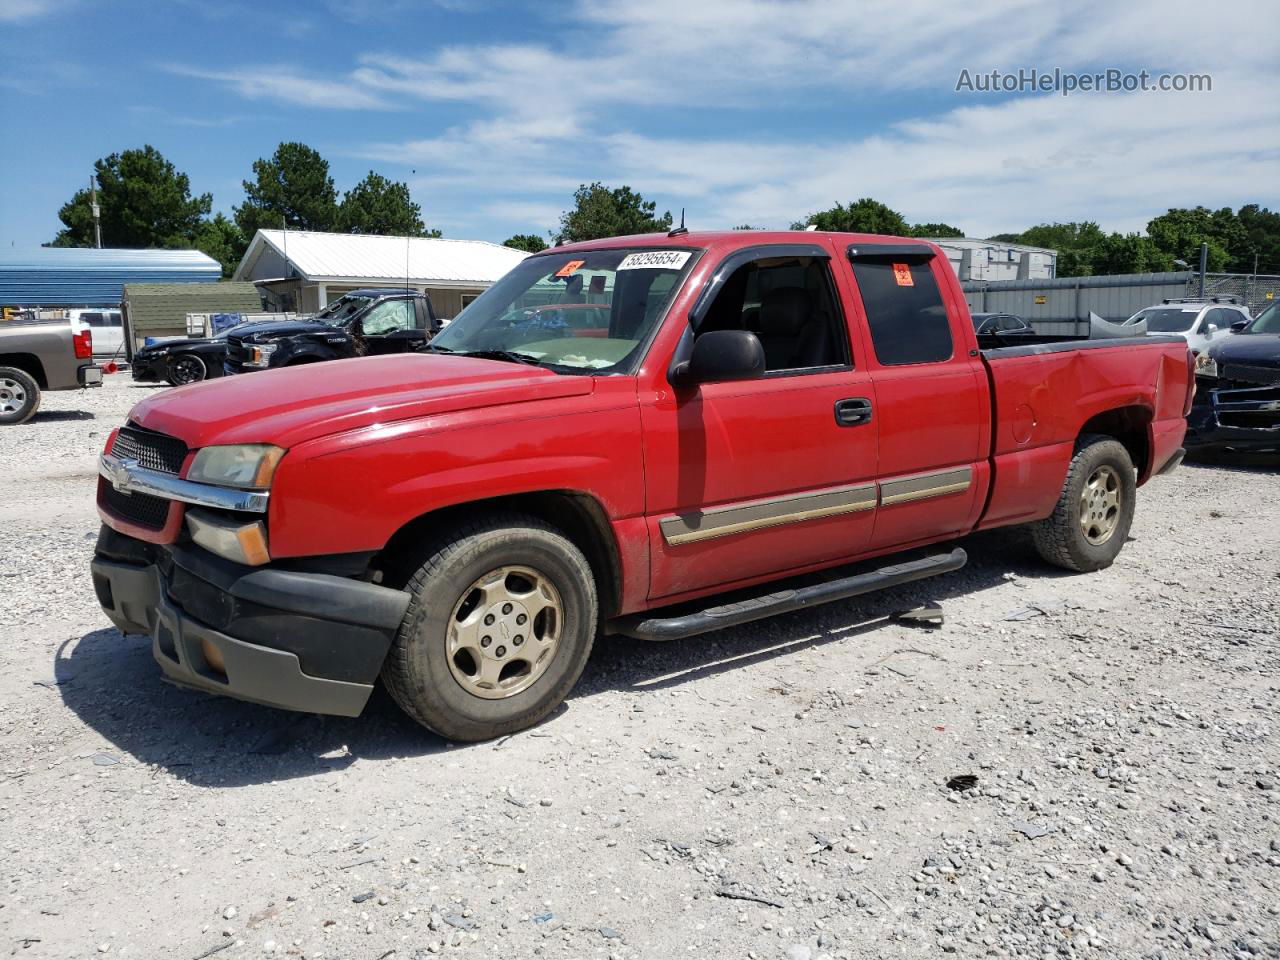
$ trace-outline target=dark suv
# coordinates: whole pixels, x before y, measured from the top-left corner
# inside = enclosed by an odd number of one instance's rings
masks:
[[[234,330],[226,335],[225,374],[235,374],[329,360],[371,355],[410,352],[427,343],[442,327],[426,294],[404,289],[360,289],[348,293],[310,318],[257,324],[242,331]]]

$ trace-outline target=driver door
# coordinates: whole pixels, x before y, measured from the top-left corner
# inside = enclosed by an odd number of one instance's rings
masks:
[[[379,355],[410,352],[426,342],[428,335],[423,318],[415,308],[415,302],[412,298],[386,300],[373,307],[360,321],[361,331],[365,344],[365,355]]]
[[[692,389],[666,389],[642,404],[647,517],[651,549],[651,598],[668,601],[713,587],[723,587],[854,556],[865,549],[872,532],[876,508],[877,434],[873,385],[864,360],[852,343],[825,246],[807,245],[761,246],[730,257],[718,270],[729,275],[695,330],[747,330],[759,336],[767,360],[763,379],[704,384]]]

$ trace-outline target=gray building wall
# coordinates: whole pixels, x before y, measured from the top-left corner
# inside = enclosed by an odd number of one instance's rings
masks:
[[[1029,320],[1040,334],[1084,335],[1088,333],[1090,311],[1112,322],[1123,321],[1144,307],[1161,302],[1164,298],[1189,296],[1188,284],[1197,275],[1189,271],[1178,272],[1033,280],[993,281],[970,281],[961,283],[970,311],[976,313],[1009,312]]]

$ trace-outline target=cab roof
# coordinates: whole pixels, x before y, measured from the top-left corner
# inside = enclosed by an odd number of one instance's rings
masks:
[[[728,230],[724,231],[691,231],[671,236],[666,233],[658,233],[613,237],[567,244],[549,248],[537,255],[623,247],[694,248],[698,249],[711,248],[730,249],[767,244],[795,244],[829,239],[844,244],[915,244],[936,248],[936,244],[926,239],[885,235],[823,231],[789,230]]]

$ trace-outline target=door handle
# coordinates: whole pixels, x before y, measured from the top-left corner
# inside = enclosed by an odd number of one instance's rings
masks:
[[[849,398],[836,401],[834,409],[836,423],[840,426],[855,426],[870,423],[872,419],[872,402],[866,398]]]

